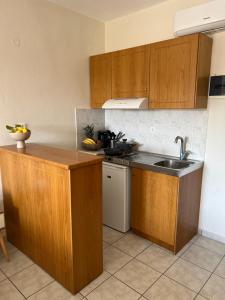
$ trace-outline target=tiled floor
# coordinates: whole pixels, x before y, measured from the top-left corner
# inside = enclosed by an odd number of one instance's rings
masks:
[[[202,300],[225,300],[225,244],[220,243],[200,236],[195,237],[182,251],[175,256],[168,251],[131,233],[123,234],[104,226],[104,273],[86,287],[78,294],[73,296],[47,274],[13,246],[9,244],[11,262],[7,263],[0,252],[0,300],[18,300],[22,299],[39,300],[76,300],[80,299],[97,300],[134,300],[138,299],[143,300],[162,300],[166,299],[171,300],[187,300],[191,299]]]

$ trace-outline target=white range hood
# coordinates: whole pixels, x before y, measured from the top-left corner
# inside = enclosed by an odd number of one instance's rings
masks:
[[[146,98],[120,98],[116,99],[110,99],[105,102],[102,107],[104,109],[132,109],[141,110],[148,109],[148,99]]]

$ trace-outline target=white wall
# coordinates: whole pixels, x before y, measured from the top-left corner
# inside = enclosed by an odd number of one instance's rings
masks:
[[[173,37],[173,24],[175,12],[180,9],[191,7],[195,5],[203,3],[209,0],[169,0],[160,4],[138,12],[125,17],[119,18],[106,23],[106,51],[111,51],[135,46],[149,43],[162,40],[168,39]]]
[[[205,167],[203,184],[200,226],[204,234],[208,236],[225,242],[225,166],[225,161],[224,157],[225,149],[225,96],[224,99],[210,99],[208,109],[209,113],[207,139],[206,144]],[[211,68],[211,74],[225,74],[225,32],[214,34],[213,57]]]
[[[31,141],[58,145],[64,147],[75,147],[74,122],[74,107],[89,104],[89,69],[88,64],[90,55],[104,51],[104,24],[60,7],[45,0],[0,0],[0,127],[0,145],[7,144],[12,142],[4,128],[6,123],[24,122],[28,123],[32,131]]]
[[[62,147],[75,147],[74,107],[89,104],[89,56],[104,51],[105,43],[105,27],[102,23],[60,7],[45,0],[0,0],[0,145],[13,143],[5,130],[5,124],[14,124],[18,122],[28,123],[32,131],[32,135],[30,141],[39,143],[52,144]]]
[[[225,168],[224,152],[225,146],[225,136],[224,132],[225,126],[225,99],[223,100],[210,100],[208,109],[205,113],[209,115],[207,137],[203,143],[205,155],[205,165],[202,194],[200,221],[200,226],[204,234],[215,238],[225,242],[225,186],[224,182]],[[208,2],[207,0],[171,0],[153,7],[122,18],[111,21],[106,24],[106,50],[111,51],[166,39],[173,37],[173,21],[176,10],[196,5],[201,3]],[[225,74],[225,32],[213,34],[214,43],[213,50],[211,74]],[[106,124],[110,126],[117,122],[119,118],[112,123],[112,117],[106,114]],[[138,131],[142,131],[142,123],[139,123],[139,127]],[[134,116],[126,122],[134,122]],[[191,116],[197,118],[197,112]],[[171,111],[169,117],[173,116],[174,112]],[[178,121],[178,127],[182,123]],[[158,112],[159,119],[161,112]],[[165,119],[165,127],[167,121]],[[149,139],[149,146],[151,142]]]

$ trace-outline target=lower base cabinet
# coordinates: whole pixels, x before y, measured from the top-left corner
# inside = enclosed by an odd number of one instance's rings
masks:
[[[144,237],[176,253],[198,232],[198,227],[200,200],[201,192],[202,172],[202,168],[181,177],[172,176],[147,170],[136,168],[132,168],[132,208],[131,225],[132,229],[135,233]]]

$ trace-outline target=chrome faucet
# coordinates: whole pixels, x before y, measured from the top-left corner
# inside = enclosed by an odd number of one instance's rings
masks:
[[[186,139],[182,138],[184,137],[178,136],[175,139],[175,143],[178,143],[179,139],[181,143],[180,150],[180,160],[186,160],[188,156],[190,153],[190,151],[186,151],[185,149],[186,145]]]

